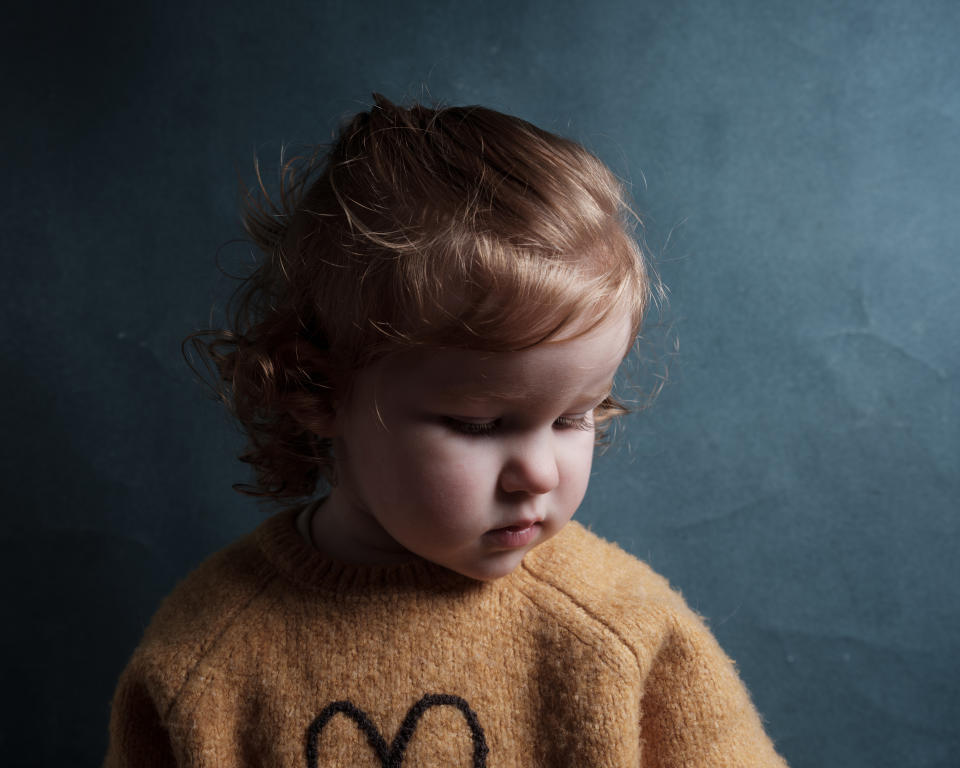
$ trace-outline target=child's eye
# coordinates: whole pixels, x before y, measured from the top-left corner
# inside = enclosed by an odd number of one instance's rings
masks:
[[[454,431],[464,434],[478,436],[484,436],[491,435],[500,428],[500,419],[482,422],[464,420],[451,417],[442,417],[443,424]],[[576,430],[592,431],[594,427],[591,413],[586,413],[581,415],[571,416],[562,416],[556,419],[553,423],[554,428],[562,430]]]
[[[583,414],[575,416],[564,416],[560,417],[554,421],[554,426],[560,429],[577,429],[587,431],[591,431],[594,425],[590,414]]]
[[[500,421],[496,420],[485,422],[479,422],[467,421],[450,417],[443,417],[442,420],[447,427],[457,432],[469,435],[488,435],[495,431]]]

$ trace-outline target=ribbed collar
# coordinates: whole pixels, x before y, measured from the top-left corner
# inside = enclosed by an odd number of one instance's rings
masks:
[[[381,594],[414,590],[423,591],[482,590],[487,583],[477,581],[422,559],[400,565],[378,566],[348,564],[329,558],[307,543],[296,526],[296,517],[303,507],[280,511],[262,523],[253,534],[264,556],[274,568],[296,584],[314,590],[347,594]]]

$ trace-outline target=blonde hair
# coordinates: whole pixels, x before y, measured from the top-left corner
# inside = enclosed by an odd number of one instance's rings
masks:
[[[651,282],[642,249],[632,235],[634,223],[623,186],[602,162],[578,144],[540,129],[523,120],[482,107],[401,107],[374,93],[374,107],[351,118],[330,148],[284,162],[279,193],[271,197],[257,167],[258,188],[246,195],[244,225],[263,258],[238,289],[230,308],[230,328],[198,332],[187,338],[215,372],[217,390],[247,432],[250,444],[240,459],[255,466],[257,484],[234,486],[245,493],[286,501],[313,495],[319,480],[332,478],[332,444],[311,428],[311,413],[321,423],[348,391],[353,373],[392,351],[426,345],[497,351],[519,350],[549,341],[567,328],[586,333],[616,310],[627,310],[637,332],[651,297]],[[626,410],[610,398],[597,411],[598,424]]]

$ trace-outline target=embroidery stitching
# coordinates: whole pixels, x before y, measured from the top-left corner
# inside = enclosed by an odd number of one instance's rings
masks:
[[[348,701],[337,701],[330,704],[316,717],[307,730],[306,747],[306,768],[317,768],[319,735],[328,722],[339,712],[353,719],[366,736],[384,768],[401,768],[405,751],[421,717],[430,708],[436,706],[454,706],[461,711],[470,729],[474,748],[473,757],[473,768],[485,768],[488,749],[482,728],[477,717],[465,700],[457,696],[445,694],[429,694],[424,696],[409,709],[390,747],[367,714]]]

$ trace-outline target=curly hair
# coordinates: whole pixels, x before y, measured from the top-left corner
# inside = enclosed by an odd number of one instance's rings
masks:
[[[250,440],[240,459],[255,467],[256,485],[235,485],[240,492],[288,503],[313,495],[322,480],[334,481],[332,445],[318,427],[349,392],[352,374],[384,355],[417,346],[446,346],[495,352],[519,350],[550,341],[566,328],[588,333],[614,311],[628,311],[636,334],[651,298],[651,279],[623,185],[601,161],[577,143],[540,129],[523,120],[482,107],[401,107],[374,93],[374,106],[347,121],[332,145],[282,162],[279,191],[269,194],[257,164],[255,189],[245,190],[244,227],[261,256],[253,271],[245,277],[228,305],[228,328],[199,331],[186,338],[213,374],[215,387]],[[598,429],[627,409],[610,397],[596,410]]]

